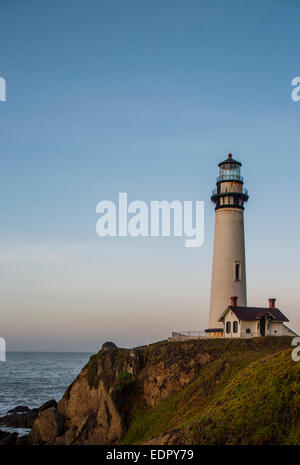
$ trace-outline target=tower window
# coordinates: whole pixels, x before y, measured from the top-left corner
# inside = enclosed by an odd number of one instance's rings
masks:
[[[231,322],[229,321],[227,321],[226,326],[226,333],[230,333],[231,331]]]
[[[241,263],[239,262],[234,262],[234,279],[235,281],[239,281],[240,283],[241,279],[241,271],[242,271],[241,267]]]
[[[233,332],[236,333],[238,332],[238,321],[234,321],[233,324]]]

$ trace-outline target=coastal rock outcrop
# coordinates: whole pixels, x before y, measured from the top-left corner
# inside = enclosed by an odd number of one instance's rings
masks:
[[[300,408],[299,404],[300,366],[291,359],[290,337],[267,337],[254,339],[210,340],[194,340],[182,342],[162,342],[133,349],[104,348],[92,357],[55,407],[39,412],[29,436],[30,444],[188,444],[281,444],[300,443]]]
[[[5,426],[17,428],[31,428],[38,414],[38,408],[31,409],[26,406],[19,406],[7,412],[9,413],[1,418],[0,419],[0,425]]]
[[[12,433],[0,430],[0,445],[15,445],[17,440],[18,434],[16,433]]]
[[[31,431],[30,436],[30,440],[35,444],[39,444],[50,443],[54,441],[56,437],[60,436],[64,429],[64,418],[58,411],[56,407],[51,407],[40,411]]]
[[[127,350],[114,347],[105,347],[97,354],[93,356],[59,402],[57,408],[58,412],[65,420],[63,433],[54,438],[49,439],[45,442],[56,444],[117,444],[128,428],[129,418],[136,407],[145,408],[154,406],[167,397],[176,392],[192,380],[196,372],[210,360],[210,355],[186,345],[171,345],[173,358],[169,356],[170,347],[166,341],[156,345],[143,347]],[[34,425],[30,436],[33,443],[38,444],[46,440],[41,431],[42,426],[47,419],[39,415]]]
[[[102,346],[102,349],[109,349],[113,348],[116,349],[117,347],[118,346],[114,343],[110,341],[105,342]]]
[[[51,407],[56,407],[58,403],[54,400],[50,400],[45,403],[40,407],[31,409],[27,406],[18,406],[8,411],[7,415],[0,418],[0,425],[9,427],[18,428],[32,428],[34,422],[38,416],[39,412],[41,412]]]

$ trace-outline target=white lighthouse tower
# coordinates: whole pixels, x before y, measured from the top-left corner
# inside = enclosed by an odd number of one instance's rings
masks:
[[[233,159],[230,153],[227,159],[219,164],[219,174],[216,185],[217,185],[212,194],[211,199],[215,206],[215,228],[213,262],[211,288],[209,327],[207,331],[212,336],[221,336],[223,331],[224,324],[218,320],[230,302],[231,297],[235,295],[238,299],[238,306],[247,307],[246,278],[245,253],[244,228],[244,204],[248,199],[247,191],[243,185],[243,179],[240,173],[241,167],[241,163]]]

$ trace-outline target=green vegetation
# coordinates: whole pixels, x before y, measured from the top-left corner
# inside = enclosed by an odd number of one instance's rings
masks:
[[[98,385],[100,376],[98,374],[98,354],[94,354],[96,355],[91,356],[89,361],[87,365],[88,375],[88,383],[90,387],[92,387],[96,388]]]
[[[116,379],[114,387],[115,387],[115,391],[120,392],[124,391],[127,388],[133,383],[133,374],[127,371],[121,371],[118,375]]]
[[[152,438],[175,430],[182,444],[300,444],[300,363],[292,362],[290,350],[286,350],[290,345],[291,338],[270,337],[244,340],[216,340],[198,341],[194,343],[175,343],[148,348],[148,364],[162,363],[166,366],[179,360],[189,359],[201,351],[210,357],[209,361],[198,370],[193,380],[176,393],[151,408],[140,408],[146,403],[138,402],[136,409],[132,411],[128,420],[129,426],[121,442],[123,444],[141,444]]]
[[[195,440],[205,444],[209,444],[214,441],[220,444],[300,444],[300,364],[293,362],[291,358],[291,350],[267,357],[252,364],[232,379],[219,396],[196,421],[194,425]]]

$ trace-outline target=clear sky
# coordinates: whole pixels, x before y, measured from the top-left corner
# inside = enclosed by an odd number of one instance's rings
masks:
[[[291,79],[300,75],[299,4],[297,0],[234,1],[120,0],[44,0],[0,0],[0,74],[7,82],[7,102],[0,102],[0,197],[1,201],[0,256],[0,336],[5,337],[9,350],[78,350],[95,351],[105,340],[112,340],[121,346],[132,346],[166,338],[172,330],[203,329],[207,327],[210,290],[214,211],[209,199],[217,174],[217,164],[230,152],[243,163],[243,174],[250,198],[245,210],[248,305],[265,306],[269,297],[278,297],[278,307],[291,319],[290,326],[300,332],[299,287],[299,242],[300,104],[291,100]],[[101,200],[117,200],[118,192],[128,192],[129,200],[205,200],[205,242],[201,248],[185,248],[181,238],[98,238],[95,231],[97,203]]]

